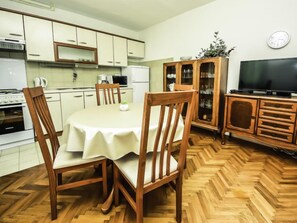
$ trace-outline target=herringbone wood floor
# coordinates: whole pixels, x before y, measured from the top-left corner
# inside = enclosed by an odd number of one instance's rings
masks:
[[[234,139],[227,141],[226,145],[222,146],[219,139],[214,140],[210,132],[195,129],[191,135],[187,161],[187,168],[184,175],[183,194],[183,222],[192,223],[206,222],[211,223],[232,223],[297,222],[297,159],[290,155],[283,152],[275,151],[269,148]],[[0,222],[50,222],[50,209],[47,174],[44,165],[36,167],[0,178]],[[114,206],[108,215],[103,215],[100,210],[102,204],[101,187],[96,184],[76,189],[65,191],[58,194],[58,218],[55,222],[65,222],[80,223],[84,222],[111,223],[122,222],[126,223],[135,222],[135,215],[132,209],[122,199],[122,205],[116,208]],[[175,196],[171,187],[167,186],[152,192],[145,197],[145,223],[160,223],[175,222]],[[83,174],[78,173],[80,178]]]

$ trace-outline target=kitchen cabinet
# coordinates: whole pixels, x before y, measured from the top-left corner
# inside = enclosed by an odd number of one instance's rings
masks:
[[[36,61],[49,61],[54,62],[55,60],[53,43],[52,28],[52,22],[48,20],[41,19],[28,16],[24,16],[24,26],[26,38],[26,48],[27,60]]]
[[[84,96],[84,106],[85,108],[95,106],[97,106],[97,100],[96,91],[85,91],[83,92]]]
[[[56,22],[53,22],[53,31],[54,41],[57,42],[69,44],[77,45],[77,40],[76,27],[74,26],[69,25]]]
[[[46,93],[45,96],[51,115],[55,128],[56,131],[58,132],[63,130],[62,119],[61,111],[60,94],[58,93]]]
[[[96,48],[96,32],[94,31],[65,24],[56,22],[53,22],[53,29],[54,41],[56,42],[75,45],[87,47]]]
[[[94,31],[81,28],[77,27],[77,44],[80,46],[84,46],[88,47],[97,48],[96,37],[96,32]]]
[[[127,40],[128,56],[128,57],[135,58],[144,58],[145,54],[145,44],[143,42],[131,40]]]
[[[15,39],[24,40],[24,36],[23,19],[21,14],[12,13],[10,12],[0,10],[0,37],[9,38]]]
[[[99,65],[108,66],[127,66],[128,62],[127,61],[127,43],[125,38],[118,37],[102,33],[97,32],[97,45],[98,59],[98,63]]]
[[[297,97],[289,98],[271,97],[255,95],[233,94],[225,94],[225,109],[224,124],[222,132],[222,144],[225,144],[225,133],[233,134],[254,142],[263,143],[273,148],[280,148],[290,150],[297,151],[296,138],[297,134],[296,129]]]
[[[84,108],[84,96],[83,92],[68,92],[66,93],[61,93],[61,104],[62,118],[63,126],[64,126],[69,116],[76,111]]]

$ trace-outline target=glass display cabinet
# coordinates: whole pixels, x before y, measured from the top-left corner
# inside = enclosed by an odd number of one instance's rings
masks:
[[[174,83],[177,83],[178,73],[179,68],[180,66],[178,62],[174,62],[170,63],[164,63],[163,66],[163,90],[166,91],[173,91]]]
[[[197,89],[198,93],[197,108],[196,113],[194,119],[194,125],[210,129],[216,132],[220,132],[223,124],[224,98],[224,93],[226,93],[227,83],[227,79],[228,59],[223,57],[215,57],[213,58],[202,59],[198,60],[197,71]]]

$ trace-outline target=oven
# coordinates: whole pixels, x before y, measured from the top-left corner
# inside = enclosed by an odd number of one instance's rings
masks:
[[[34,142],[34,136],[33,127],[31,119],[27,105],[25,102],[24,96],[21,92],[17,94],[10,94],[0,95],[0,150],[17,146],[29,143]]]
[[[27,85],[26,64],[24,59],[0,58],[0,150],[14,147],[34,142],[34,134],[32,122],[22,90]]]

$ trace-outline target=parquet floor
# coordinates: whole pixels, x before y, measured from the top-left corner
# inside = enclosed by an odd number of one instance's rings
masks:
[[[266,222],[281,223],[297,223],[297,158],[292,155],[283,152],[275,151],[269,148],[242,141],[234,138],[222,146],[219,139],[214,140],[212,134],[206,131],[196,130],[191,134],[187,160],[187,168],[184,175],[183,194],[183,222],[188,223],[262,223]],[[0,222],[51,222],[47,174],[44,166],[40,165],[29,169],[0,178]],[[58,196],[58,219],[52,222],[91,223],[130,223],[135,222],[135,215],[132,209],[122,199],[122,205],[116,208],[114,206],[108,215],[103,215],[100,210],[102,202],[100,185],[97,184],[61,192]],[[175,222],[175,196],[171,187],[167,186],[150,193],[145,197],[145,223],[168,223]],[[78,173],[79,177],[84,173]]]

